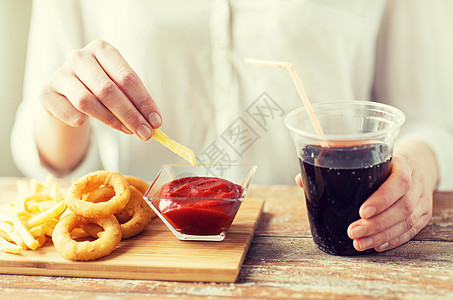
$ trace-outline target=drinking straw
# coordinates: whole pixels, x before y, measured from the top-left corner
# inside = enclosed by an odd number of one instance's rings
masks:
[[[324,135],[321,127],[312,108],[309,100],[302,85],[297,73],[293,64],[288,62],[278,61],[264,60],[258,59],[248,58],[244,60],[248,64],[284,68],[288,70],[295,84],[304,106],[308,113],[310,119],[313,125],[315,130],[318,135]]]

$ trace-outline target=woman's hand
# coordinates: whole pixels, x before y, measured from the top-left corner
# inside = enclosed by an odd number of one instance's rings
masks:
[[[433,192],[437,184],[438,176],[437,162],[430,148],[422,142],[412,141],[396,146],[392,164],[392,170],[390,176],[372,196],[364,202],[359,211],[361,219],[351,224],[348,229],[348,236],[354,240],[353,245],[358,251],[362,251],[373,248],[377,251],[389,250],[399,246],[410,240],[428,224],[432,216]]]
[[[135,134],[143,140],[148,140],[152,135],[152,128],[158,128],[161,124],[161,117],[156,105],[138,76],[132,69],[115,47],[102,40],[95,40],[82,49],[73,51],[69,56],[62,67],[58,69],[44,90],[41,96],[41,103],[45,110],[59,120],[73,127],[78,127],[84,124],[89,116],[100,121],[113,128],[128,134]]]
[[[42,165],[57,175],[63,175],[69,173],[80,164],[87,152],[90,143],[91,131],[87,118],[91,117],[115,129],[128,134],[135,134],[143,140],[149,140],[153,133],[152,128],[157,128],[161,125],[162,120],[156,105],[138,76],[114,47],[105,41],[97,40],[92,42],[82,49],[73,51],[61,68],[57,70],[49,82],[44,88],[40,98],[44,112],[39,116],[35,131],[35,137]]]
[[[373,248],[379,252],[392,249],[410,240],[428,224],[432,215],[433,192],[438,181],[438,169],[435,157],[431,150],[424,142],[412,141],[397,146],[394,152],[391,175],[370,198],[363,203],[359,211],[360,219],[352,223],[348,229],[348,234],[351,239],[356,250],[361,251]],[[302,186],[301,176],[297,175],[296,179],[297,185]]]

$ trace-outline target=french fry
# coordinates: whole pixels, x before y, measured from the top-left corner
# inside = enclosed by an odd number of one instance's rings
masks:
[[[11,224],[7,223],[9,222],[0,221],[0,231],[2,231],[6,233],[7,234],[8,234],[14,230],[14,229]]]
[[[42,225],[39,226],[35,227],[34,227],[30,229],[30,232],[33,236],[38,242],[40,247],[46,243],[47,239],[46,235],[42,227]]]
[[[153,138],[160,143],[175,153],[183,158],[191,164],[196,166],[196,159],[194,154],[193,151],[186,147],[171,139],[164,133],[159,129],[153,129],[153,134],[152,138]]]
[[[47,194],[39,192],[39,193],[32,194],[27,196],[25,199],[25,208],[27,209],[28,204],[31,203],[36,203],[48,201],[53,201],[53,199]]]
[[[34,214],[32,212],[20,211],[22,212],[18,212],[14,215],[16,216],[22,219],[23,220],[25,220],[31,218]],[[13,216],[12,214],[10,221],[11,224],[12,222],[12,218],[13,220],[14,214]]]
[[[45,235],[51,237],[52,237],[53,233],[53,231],[55,227],[59,220],[55,218],[48,221],[47,222],[40,225],[44,231]]]
[[[64,200],[64,191],[55,181],[53,176],[49,175],[43,184],[33,179],[29,180],[18,180],[16,184],[18,192],[16,197],[12,202],[0,205],[0,236],[3,240],[0,241],[0,250],[10,253],[20,253],[20,249],[36,249],[44,244],[47,240],[47,236],[51,237],[59,218],[64,212],[66,208]]]
[[[16,245],[23,247],[26,247],[26,245],[23,240],[21,236],[17,233],[12,225],[6,222],[0,222],[0,230],[2,231],[9,236],[9,240],[13,241]]]
[[[39,243],[30,232],[25,225],[18,217],[14,217],[13,220],[13,226],[15,230],[20,235],[27,247],[33,250],[34,250],[39,247]]]
[[[1,230],[0,231],[0,237],[4,238],[5,239],[10,242],[13,240],[10,238],[10,237],[5,231]]]
[[[67,215],[71,213],[72,212],[68,209],[67,209],[56,219],[60,220],[66,216]]]
[[[14,230],[12,226],[9,223],[3,222],[0,221],[0,237],[2,237],[8,241],[11,242],[13,241],[9,233]]]
[[[54,201],[59,202],[63,201],[64,199],[63,193],[62,192],[59,186],[59,185],[54,182],[51,187],[49,194],[49,196],[53,198]]]
[[[33,213],[38,213],[38,214],[52,207],[56,204],[56,202],[52,200],[48,200],[50,201],[34,202],[34,201],[27,204],[27,210],[28,210]]]
[[[34,227],[29,229],[29,232],[34,236],[32,237],[36,238],[41,235],[45,234],[43,229],[41,225]]]
[[[8,253],[19,254],[21,253],[22,247],[8,241],[4,238],[1,235],[0,237],[0,250],[1,250]]]
[[[50,208],[44,211],[39,214],[32,217],[26,222],[27,227],[34,227],[38,225],[42,224],[48,221],[61,215],[61,213],[65,210],[66,206],[64,201],[61,201]]]
[[[37,242],[38,240],[39,246],[37,247],[41,247],[47,242],[47,238],[45,234],[43,234],[37,237],[36,238]]]

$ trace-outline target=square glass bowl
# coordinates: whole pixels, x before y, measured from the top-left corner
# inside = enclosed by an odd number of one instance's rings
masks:
[[[181,240],[204,241],[221,241],[225,239],[227,232],[235,217],[246,194],[249,185],[257,167],[253,165],[225,165],[203,164],[194,166],[187,164],[164,164],[153,182],[145,194],[144,198],[158,216],[177,238]],[[161,197],[161,191],[163,186],[172,181],[188,177],[214,177],[227,180],[242,187],[242,192],[238,198],[220,198],[182,197]]]

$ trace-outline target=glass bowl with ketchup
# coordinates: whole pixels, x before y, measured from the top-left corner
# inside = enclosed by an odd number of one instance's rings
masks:
[[[157,215],[178,239],[196,241],[220,241],[224,240],[246,194],[249,185],[257,167],[253,165],[227,165],[201,164],[194,166],[187,164],[164,164],[160,171],[144,196],[145,199]]]

